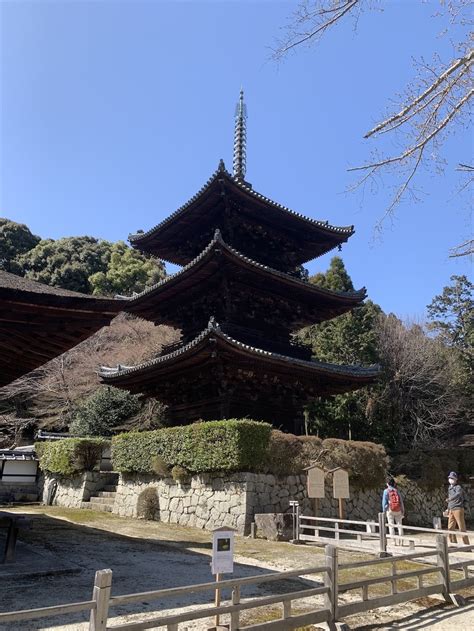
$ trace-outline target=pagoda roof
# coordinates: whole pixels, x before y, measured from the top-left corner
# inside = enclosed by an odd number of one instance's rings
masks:
[[[198,365],[208,359],[223,355],[232,358],[232,363],[238,368],[239,359],[268,369],[272,366],[286,373],[292,378],[307,376],[326,380],[326,391],[334,393],[356,389],[373,382],[380,375],[380,369],[377,365],[366,367],[351,365],[339,365],[314,360],[310,361],[295,358],[264,350],[242,343],[223,332],[212,317],[207,327],[194,340],[171,353],[156,357],[146,362],[133,366],[118,366],[114,368],[102,366],[98,374],[105,383],[129,389],[133,392],[139,392],[141,383],[150,379],[153,380],[161,374],[169,377],[175,367],[181,374],[184,368]]]
[[[103,326],[108,324],[117,313],[122,310],[123,301],[87,295],[47,285],[0,270],[0,386],[5,385],[68,350],[94,333]]]
[[[213,208],[226,196],[241,202],[240,211],[256,222],[287,231],[298,244],[295,248],[301,252],[300,262],[304,263],[325,253],[346,241],[354,232],[354,226],[339,227],[330,225],[328,221],[315,220],[294,211],[253,190],[250,184],[228,172],[222,160],[218,168],[196,194],[167,218],[146,232],[129,235],[129,240],[133,247],[152,254],[176,264],[185,265],[193,258],[184,256],[178,252],[178,246],[184,240],[191,240],[203,222],[209,221],[209,211]]]
[[[169,311],[168,302],[172,297],[181,298],[186,297],[189,290],[195,289],[198,282],[211,279],[221,267],[224,258],[235,268],[234,279],[240,274],[247,275],[247,279],[256,281],[264,292],[274,290],[308,308],[317,308],[317,318],[314,314],[305,316],[300,314],[297,318],[299,327],[317,322],[321,322],[346,312],[360,304],[366,297],[366,287],[359,290],[343,292],[330,290],[300,279],[253,260],[234,249],[224,241],[220,231],[216,230],[213,238],[206,248],[194,259],[179,271],[140,293],[126,300],[123,310],[158,323],[171,323],[164,313]]]

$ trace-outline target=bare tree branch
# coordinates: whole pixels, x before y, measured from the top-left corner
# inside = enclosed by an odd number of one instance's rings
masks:
[[[469,239],[464,242],[456,246],[450,250],[449,258],[453,258],[474,255],[474,239]]]
[[[371,169],[382,167],[397,162],[401,162],[424,147],[449,124],[453,118],[469,100],[474,94],[474,87],[454,106],[446,117],[427,136],[421,139],[418,143],[411,146],[403,153],[396,156],[383,159],[377,162],[367,164],[356,167],[349,168],[348,171],[355,171]]]
[[[474,59],[474,51],[471,50],[466,56],[456,60],[445,72],[441,73],[433,83],[420,95],[407,104],[399,113],[392,116],[378,124],[364,135],[364,138],[368,138],[373,135],[402,118],[418,105],[421,103],[433,92],[454,72],[461,66],[465,66],[465,71],[467,71],[471,66]]]
[[[398,111],[392,112],[365,134],[364,138],[380,139],[382,135],[393,132],[392,136],[401,139],[402,149],[398,154],[391,155],[380,149],[374,153],[373,158],[364,164],[351,167],[350,172],[365,172],[364,176],[350,186],[349,191],[364,185],[381,173],[389,172],[397,181],[394,192],[382,217],[376,224],[376,230],[380,230],[383,222],[394,214],[396,208],[409,193],[416,199],[418,195],[412,185],[420,168],[434,165],[439,172],[443,172],[445,166],[440,154],[441,146],[455,125],[466,121],[465,109],[474,94],[472,75],[474,63],[474,52],[468,35],[466,41],[453,42],[458,54],[450,63],[444,63],[436,56],[431,64],[424,61],[417,62],[416,75],[399,99]],[[293,21],[286,27],[286,36],[274,52],[274,58],[280,59],[288,52],[303,44],[316,42],[330,29],[338,23],[347,21],[348,16],[358,18],[363,11],[376,8],[377,1],[366,0],[303,0],[293,15]],[[440,0],[440,9],[434,17],[445,15],[448,24],[465,27],[472,23],[472,0]],[[455,256],[465,256],[470,251],[458,246]],[[472,173],[473,169],[467,165],[460,165],[457,170]],[[469,178],[462,187],[467,188],[474,178]],[[450,32],[448,26],[443,34]]]

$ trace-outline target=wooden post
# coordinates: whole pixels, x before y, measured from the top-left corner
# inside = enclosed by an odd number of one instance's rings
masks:
[[[216,575],[215,603],[215,607],[219,607],[221,603],[221,594],[220,589],[218,586],[221,576],[218,572]],[[215,624],[216,630],[219,626],[220,622],[220,618],[219,614],[215,614]]]
[[[378,514],[379,541],[380,546],[379,549],[379,556],[382,557],[387,556],[387,545],[386,530],[385,517],[385,513],[382,512]]]
[[[92,599],[96,602],[96,606],[91,610],[89,631],[106,631],[110,596],[112,580],[112,570],[110,569],[96,571]]]
[[[442,595],[447,602],[451,602],[450,593],[451,592],[450,585],[449,556],[447,541],[446,535],[436,535],[437,557],[437,564],[440,571],[442,582]]]
[[[230,620],[230,631],[238,631],[240,623],[240,611],[236,611],[231,613]],[[236,585],[232,591],[232,605],[238,605],[240,602],[240,586]]]
[[[318,498],[314,498],[314,515],[316,518],[319,514],[319,500]]]
[[[339,498],[339,519],[345,519],[345,509],[344,500],[343,498]]]
[[[325,557],[326,571],[324,575],[324,585],[329,588],[328,593],[324,594],[324,607],[330,611],[328,623],[329,628],[334,628],[338,613],[338,552],[336,547],[332,545],[327,545],[325,548]]]

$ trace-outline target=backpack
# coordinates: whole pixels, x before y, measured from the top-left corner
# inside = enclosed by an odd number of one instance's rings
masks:
[[[399,494],[397,490],[395,489],[389,489],[388,492],[389,510],[395,512],[400,512],[401,510],[401,502]]]

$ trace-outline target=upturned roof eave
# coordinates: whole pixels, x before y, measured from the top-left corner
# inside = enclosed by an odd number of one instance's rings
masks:
[[[333,226],[327,221],[316,220],[288,208],[253,190],[251,186],[231,175],[224,167],[220,165],[198,192],[183,205],[173,212],[164,220],[145,232],[130,234],[128,238],[133,247],[138,248],[157,237],[161,231],[165,230],[183,216],[192,208],[202,202],[204,196],[208,193],[212,186],[220,177],[224,176],[229,184],[234,187],[240,192],[292,218],[310,227],[326,234],[333,239],[342,243],[355,233],[354,226]],[[337,243],[329,247],[328,251],[337,245]]]
[[[179,349],[173,352],[134,366],[122,366],[115,368],[101,366],[98,372],[99,376],[107,383],[112,383],[118,379],[135,375],[145,374],[158,365],[169,365],[175,360],[192,354],[207,344],[213,336],[217,337],[226,345],[249,355],[254,359],[259,357],[270,362],[298,367],[312,371],[316,374],[324,374],[335,377],[350,378],[361,381],[363,385],[373,382],[380,375],[380,367],[376,365],[367,367],[339,365],[314,360],[310,361],[295,358],[257,348],[241,342],[222,332],[218,324],[211,318],[209,326],[193,340]]]
[[[219,230],[216,230],[214,237],[202,252],[183,268],[174,274],[165,278],[154,285],[146,289],[139,294],[128,299],[128,303],[124,307],[124,311],[140,305],[146,299],[155,294],[159,294],[163,289],[178,282],[183,278],[193,274],[196,269],[212,257],[214,250],[218,247],[222,248],[238,264],[242,264],[252,267],[256,272],[266,274],[294,287],[315,295],[327,298],[337,302],[352,302],[354,307],[361,303],[366,297],[366,288],[364,287],[358,290],[343,292],[327,289],[306,281],[301,280],[247,257],[225,242]]]

